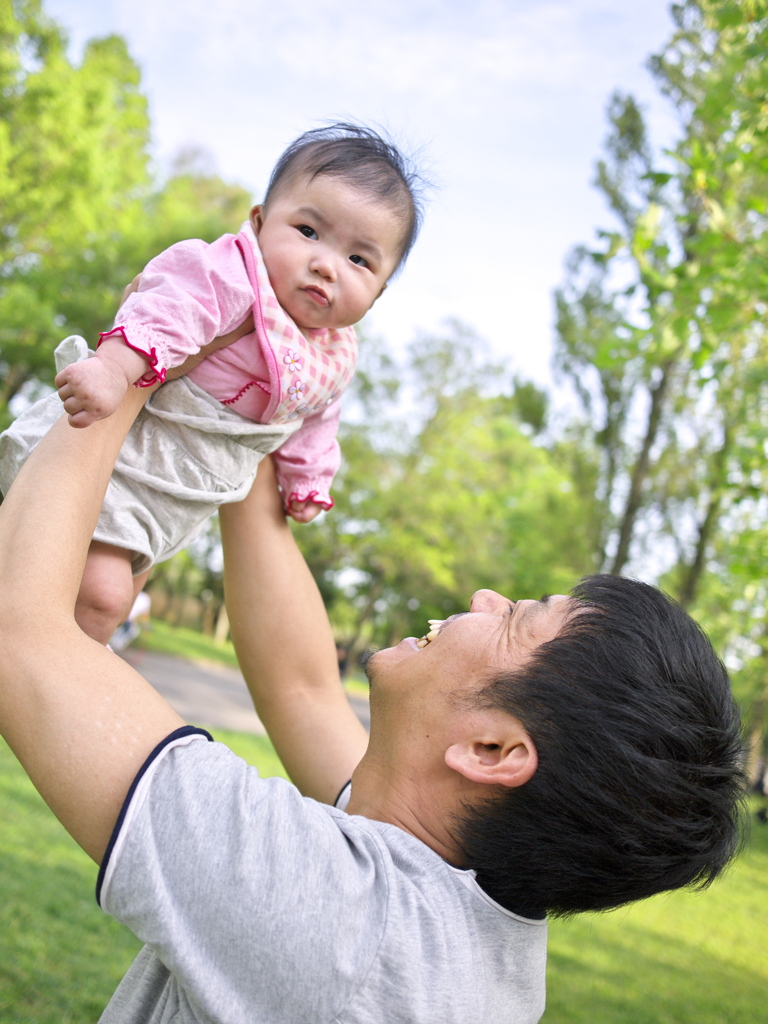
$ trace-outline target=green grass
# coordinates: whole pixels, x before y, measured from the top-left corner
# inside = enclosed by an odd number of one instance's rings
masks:
[[[194,661],[204,661],[237,667],[238,663],[232,644],[228,641],[220,644],[204,634],[182,627],[174,627],[159,619],[152,619],[151,628],[143,630],[134,645],[148,650],[171,654]]]
[[[728,875],[703,894],[670,894],[608,915],[586,915],[550,925],[547,1024],[764,1024],[768,1016],[768,826],[755,826],[748,850]],[[61,828],[40,799],[6,745],[0,740],[0,1019],[11,1024],[87,1024],[96,1020],[140,946],[128,931],[100,912],[93,897],[97,869]],[[283,773],[280,764],[267,738],[214,730],[214,735],[267,775]]]
[[[65,832],[34,789],[6,744],[0,739],[0,954],[0,1021],[6,1024],[85,1024],[96,1021],[141,946],[129,931],[100,911],[95,901],[96,866]],[[236,734],[221,730],[211,730],[215,738],[224,742],[265,775],[285,774],[267,737]]]
[[[19,1024],[82,1024],[96,1019],[139,947],[132,935],[98,910],[94,897],[96,868],[49,812],[5,744],[0,741],[0,803],[2,818],[0,843],[0,1020]]]
[[[543,1024],[603,1023],[616,1024],[764,1024],[768,1018],[768,826],[756,824],[748,848],[732,869],[703,893],[678,892],[659,896],[609,914],[587,915],[551,924],[548,967],[548,1003]]]

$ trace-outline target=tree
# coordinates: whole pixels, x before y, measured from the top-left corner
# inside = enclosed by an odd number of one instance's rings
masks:
[[[145,98],[139,93],[139,74],[122,41],[115,37],[89,43],[79,69],[67,60],[65,35],[43,13],[38,0],[19,0],[3,5],[0,26],[3,59],[0,69],[0,260],[0,341],[3,365],[1,399],[4,406],[30,378],[50,375],[52,339],[86,327],[98,308],[103,317],[114,298],[102,275],[104,256],[137,217],[140,193],[148,187],[147,150],[149,130]]]
[[[479,338],[453,322],[442,337],[421,337],[411,346],[405,366],[388,378],[401,382],[382,403],[388,380],[378,392],[377,411],[371,410],[372,376],[364,365],[360,377],[366,412],[345,425],[342,438],[343,468],[335,486],[336,508],[319,522],[297,530],[297,537],[318,579],[337,629],[349,640],[391,643],[414,629],[425,630],[427,618],[441,618],[466,608],[472,592],[484,586],[522,597],[570,587],[577,576],[594,569],[587,539],[579,524],[586,521],[580,497],[555,456],[543,442],[545,399],[532,385],[514,381],[506,368],[488,361]],[[375,357],[381,370],[381,343],[375,344]]]
[[[765,538],[764,461],[766,434],[768,347],[765,328],[764,274],[768,252],[768,118],[764,107],[768,88],[768,7],[763,0],[689,0],[672,8],[676,29],[667,47],[650,63],[662,91],[671,99],[679,116],[680,140],[661,167],[651,148],[641,113],[631,97],[615,96],[609,108],[611,131],[596,179],[616,218],[617,228],[601,233],[594,251],[582,246],[571,256],[567,280],[558,294],[558,371],[573,384],[582,406],[581,436],[595,453],[600,482],[594,512],[600,544],[597,554],[606,570],[619,573],[630,566],[645,576],[659,576],[681,603],[702,616],[737,671],[736,686],[753,718],[766,715],[757,680],[765,663],[763,570],[759,559],[744,557],[746,539],[753,550]],[[734,594],[752,593],[746,610]]]
[[[13,0],[0,5],[0,426],[9,419],[8,404],[22,388],[38,381],[52,382],[53,372],[52,348],[66,334],[80,333],[91,341],[112,323],[122,289],[155,253],[183,237],[211,238],[239,226],[251,203],[245,189],[226,184],[187,154],[166,183],[155,182],[149,168],[150,127],[138,69],[119,36],[89,42],[79,67],[68,60],[65,33],[44,14],[39,0]]]
[[[659,537],[672,535],[679,558],[679,597],[690,604],[706,564],[706,551],[738,490],[729,487],[741,432],[749,418],[755,361],[765,362],[762,271],[766,254],[765,218],[768,153],[762,102],[768,82],[762,57],[767,32],[764,5],[710,0],[673,7],[677,30],[666,50],[651,62],[663,90],[677,103],[683,137],[674,152],[674,170],[661,170],[655,163],[641,113],[631,97],[614,96],[609,109],[611,131],[596,179],[618,221],[618,230],[600,233],[603,244],[593,252],[581,246],[570,259],[568,280],[558,294],[558,370],[574,383],[601,460],[599,553],[608,571],[621,572],[628,564],[634,544],[637,561],[644,538],[658,548]]]

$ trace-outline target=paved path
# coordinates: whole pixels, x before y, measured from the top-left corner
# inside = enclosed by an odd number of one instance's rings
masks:
[[[195,725],[229,729],[234,731],[263,734],[265,730],[255,712],[241,672],[225,666],[187,661],[173,656],[129,647],[120,655],[158,690],[185,721]],[[363,698],[350,696],[350,702],[365,727],[369,726],[368,701]]]

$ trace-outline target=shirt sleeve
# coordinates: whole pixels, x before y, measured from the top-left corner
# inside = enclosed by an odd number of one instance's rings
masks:
[[[102,908],[126,925],[157,954],[203,1019],[284,1022],[334,1020],[370,967],[382,937],[386,913],[386,876],[377,844],[354,841],[342,826],[351,821],[344,813],[303,797],[284,779],[261,779],[256,771],[218,742],[171,746],[158,757],[147,782],[135,789],[109,858],[101,891]]]
[[[320,413],[306,417],[301,427],[273,454],[278,482],[281,488],[285,510],[293,498],[299,501],[311,500],[329,510],[334,504],[330,492],[331,485],[340,465],[340,450],[337,438],[340,415],[340,400],[336,399]]]
[[[145,356],[151,366],[138,382],[144,387],[165,379],[166,369],[178,365],[218,336],[229,332],[243,322],[253,305],[255,298],[242,257],[232,235],[226,235],[209,244],[197,239],[177,243],[150,261],[142,272],[138,291],[131,294],[120,308],[114,328],[100,336],[99,343],[108,337],[121,336],[128,346]]]

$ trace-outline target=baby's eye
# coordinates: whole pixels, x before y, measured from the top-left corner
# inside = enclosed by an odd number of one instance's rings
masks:
[[[311,227],[305,224],[297,225],[297,229],[306,237],[310,239],[317,239],[318,237],[317,232]]]
[[[369,265],[366,259],[358,255],[351,255],[349,258],[351,262],[357,265],[368,267]]]

